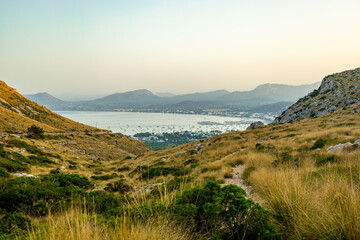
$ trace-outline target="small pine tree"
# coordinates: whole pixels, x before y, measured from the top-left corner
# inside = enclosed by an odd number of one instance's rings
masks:
[[[29,127],[27,132],[27,136],[30,138],[35,138],[33,139],[41,138],[43,137],[44,131],[42,128],[35,125],[33,125]]]

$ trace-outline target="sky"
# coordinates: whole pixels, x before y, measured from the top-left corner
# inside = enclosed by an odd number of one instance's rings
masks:
[[[324,76],[341,71],[360,67],[360,1],[356,0],[247,0],[84,0],[0,0],[0,79],[23,93],[47,92],[59,96],[74,92],[79,95],[99,95],[141,89],[148,89],[154,92],[168,92],[177,93],[201,92],[223,89],[234,91],[250,90],[263,83],[276,83],[298,85],[321,81]]]

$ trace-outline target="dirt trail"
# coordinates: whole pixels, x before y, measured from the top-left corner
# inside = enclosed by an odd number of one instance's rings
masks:
[[[252,199],[256,202],[260,203],[261,205],[263,202],[263,200],[255,193],[253,191],[252,187],[248,184],[245,181],[242,177],[242,175],[245,169],[245,165],[240,165],[233,168],[233,177],[231,178],[227,178],[225,179],[225,183],[222,185],[228,185],[233,184],[244,189],[247,195],[247,197]]]

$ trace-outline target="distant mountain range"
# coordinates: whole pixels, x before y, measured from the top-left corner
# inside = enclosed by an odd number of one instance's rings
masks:
[[[88,110],[111,111],[140,111],[163,112],[182,112],[200,113],[211,110],[218,111],[237,112],[244,111],[255,112],[257,111],[269,113],[279,114],[299,98],[319,87],[320,82],[316,83],[296,86],[277,84],[263,84],[250,91],[240,91],[230,92],[226,90],[218,90],[209,92],[174,95],[170,93],[161,93],[156,95],[145,89],[113,94],[100,98],[94,100],[73,102],[61,100],[47,93],[43,93],[24,95],[29,99],[34,101],[53,110]]]

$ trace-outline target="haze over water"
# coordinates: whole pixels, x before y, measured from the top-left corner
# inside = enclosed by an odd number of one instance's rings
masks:
[[[252,118],[242,118],[202,115],[194,115],[154,113],[122,112],[107,112],[85,111],[57,111],[58,114],[81,123],[104,129],[108,129],[116,133],[122,133],[131,136],[137,133],[144,132],[156,133],[188,131],[195,132],[201,132],[219,131],[223,133],[233,131],[238,131],[245,130],[250,123],[256,121],[264,121],[264,119]],[[212,122],[208,126],[206,122]],[[271,120],[265,121],[267,124]]]

